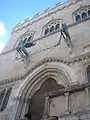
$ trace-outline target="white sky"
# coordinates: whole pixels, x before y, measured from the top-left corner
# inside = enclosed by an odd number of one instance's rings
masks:
[[[6,32],[5,24],[2,22],[0,22],[0,54],[3,49],[5,45],[4,40],[3,42],[3,37],[6,36],[7,30]]]
[[[0,42],[0,54],[3,49],[5,45],[3,42]]]

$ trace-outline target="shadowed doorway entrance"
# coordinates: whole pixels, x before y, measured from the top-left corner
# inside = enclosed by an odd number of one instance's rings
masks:
[[[44,112],[45,100],[45,94],[49,92],[56,91],[60,89],[63,89],[64,87],[60,85],[57,84],[56,80],[55,80],[51,78],[48,79],[44,82],[40,88],[33,96],[31,100],[30,111],[27,112],[30,112],[31,116],[31,120],[40,120],[43,116]]]

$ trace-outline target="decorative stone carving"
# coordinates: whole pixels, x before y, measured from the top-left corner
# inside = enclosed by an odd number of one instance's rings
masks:
[[[44,113],[43,117],[46,118],[50,115],[49,114],[50,109],[49,111],[50,107],[50,100],[49,96],[46,96],[45,99],[45,104]]]

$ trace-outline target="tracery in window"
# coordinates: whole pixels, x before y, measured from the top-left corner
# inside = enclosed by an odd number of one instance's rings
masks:
[[[56,24],[55,29],[56,30],[58,30],[60,28],[60,24]]]
[[[46,24],[43,28],[43,31],[44,35],[48,35],[55,32],[55,31],[59,30],[62,22],[62,19],[52,19],[51,21]]]
[[[33,36],[34,38],[35,31],[30,31],[32,32],[28,31],[27,32],[23,34],[23,35],[18,38],[18,40],[15,45],[14,48],[18,48],[17,47],[22,39],[23,43],[24,41],[24,45],[25,45],[32,42],[33,40]]]
[[[25,44],[27,42],[27,38],[24,38],[23,42],[24,41]]]
[[[31,42],[31,41],[33,38],[34,37],[30,35],[27,40],[27,42]]]
[[[86,20],[87,16],[87,13],[83,12],[81,16],[82,16],[82,20]]]
[[[81,7],[72,14],[74,14],[75,22],[78,22],[83,21],[88,19],[86,18],[90,18],[90,6],[84,6],[82,7]]]

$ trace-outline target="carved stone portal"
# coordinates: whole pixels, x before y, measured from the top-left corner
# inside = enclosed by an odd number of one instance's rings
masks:
[[[50,78],[51,79],[46,80],[42,85],[40,89],[34,94],[31,100],[30,110],[31,118],[33,120],[37,120],[38,119],[39,120],[43,118],[44,116],[49,114],[49,107],[48,109],[49,105],[49,102],[48,104],[49,97],[45,97],[45,95],[49,92],[56,91],[63,88],[62,86],[57,84],[56,81]]]

